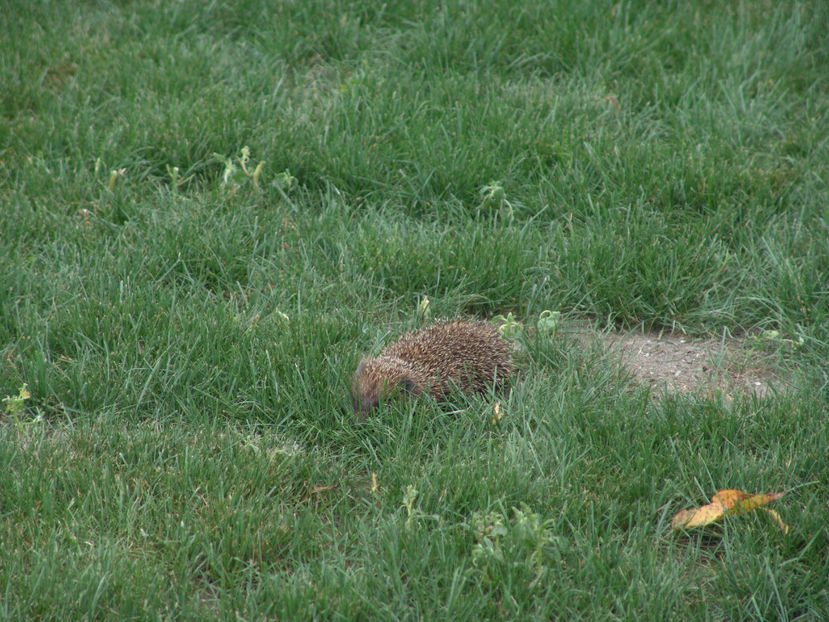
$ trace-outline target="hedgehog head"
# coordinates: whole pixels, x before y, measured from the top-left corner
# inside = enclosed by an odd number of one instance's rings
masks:
[[[381,401],[393,396],[396,392],[403,391],[417,395],[421,393],[416,372],[400,358],[382,357],[371,359],[364,359],[360,362],[352,380],[352,390],[355,415],[362,419],[372,411]]]

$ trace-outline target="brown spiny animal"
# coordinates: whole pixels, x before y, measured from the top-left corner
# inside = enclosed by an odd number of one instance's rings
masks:
[[[417,395],[427,393],[439,400],[445,399],[453,387],[465,393],[485,393],[492,385],[499,386],[513,373],[510,346],[490,323],[457,320],[453,322],[437,324],[405,336],[382,351],[377,358],[364,358],[359,364],[352,381],[355,414],[362,418],[378,405],[379,401],[396,391],[403,391]]]

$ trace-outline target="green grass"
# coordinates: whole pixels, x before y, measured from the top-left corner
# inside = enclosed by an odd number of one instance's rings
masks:
[[[0,617],[11,619],[330,619],[820,619],[828,617],[829,389],[829,9],[821,2],[526,2],[309,2],[159,3],[142,0],[128,3],[8,2],[0,19],[0,383],[0,397],[15,396],[24,382],[32,393],[19,412],[2,414],[0,446]],[[781,333],[764,349],[786,371],[789,389],[763,400],[712,396],[656,400],[620,373],[611,357],[566,338],[525,342],[519,380],[494,425],[489,397],[442,406],[426,401],[390,404],[360,427],[352,416],[348,382],[358,360],[417,324],[416,306],[428,295],[433,316],[514,314],[529,325],[547,308],[596,325],[681,330],[692,335]],[[674,534],[669,518],[723,488],[788,493],[774,506],[792,529],[786,536],[761,512],[700,533]],[[486,185],[501,185],[507,203],[485,201]],[[247,171],[225,172],[248,146]]]

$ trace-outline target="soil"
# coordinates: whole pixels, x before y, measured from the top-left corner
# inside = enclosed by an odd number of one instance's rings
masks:
[[[653,388],[656,395],[692,394],[711,395],[719,393],[730,399],[738,395],[753,395],[761,399],[782,388],[784,382],[746,338],[694,339],[686,335],[653,333],[637,331],[625,332],[603,332],[581,328],[576,330],[579,340],[599,344],[619,354],[621,363],[627,367],[638,384]]]

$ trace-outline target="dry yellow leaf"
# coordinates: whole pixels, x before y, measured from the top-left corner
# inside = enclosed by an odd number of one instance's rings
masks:
[[[672,529],[677,530],[704,526],[723,519],[727,515],[748,512],[761,507],[781,497],[784,493],[775,493],[751,495],[738,490],[728,489],[716,492],[713,496],[710,504],[693,509],[680,511],[672,518]],[[788,534],[788,527],[773,510],[766,509],[784,532]]]
[[[500,401],[496,401],[494,405],[494,416],[491,417],[491,421],[492,425],[496,425],[503,418],[503,414],[500,405]]]

